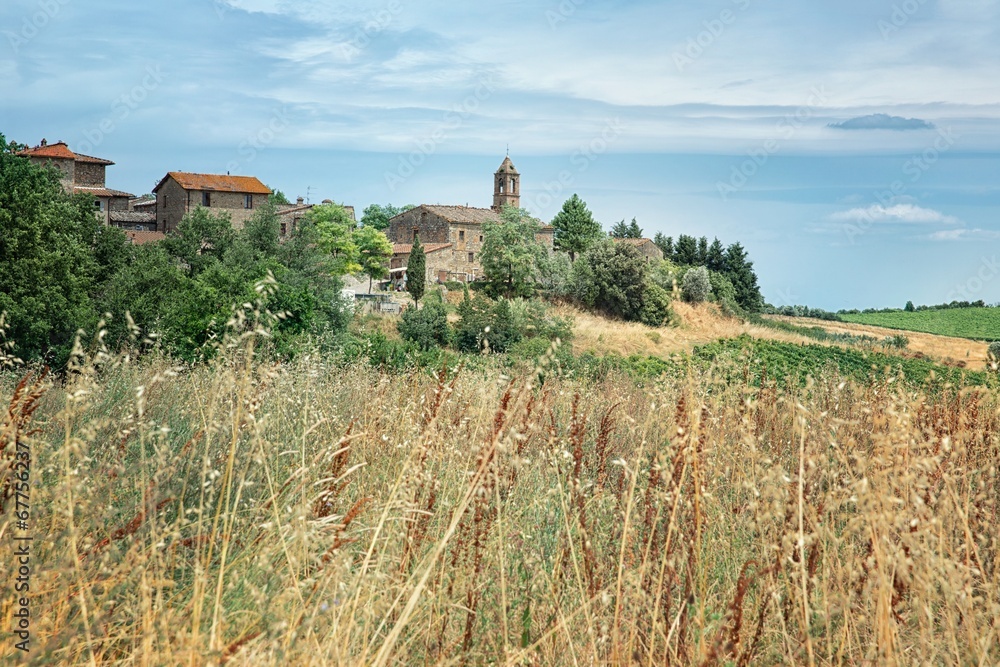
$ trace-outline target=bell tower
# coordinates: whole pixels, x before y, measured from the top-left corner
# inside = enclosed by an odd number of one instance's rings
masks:
[[[516,208],[520,208],[520,176],[508,155],[495,173],[494,183],[493,210],[499,213],[505,205],[510,205]]]

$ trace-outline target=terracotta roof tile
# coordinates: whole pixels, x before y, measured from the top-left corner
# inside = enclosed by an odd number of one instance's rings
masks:
[[[272,191],[254,176],[240,176],[209,174],[202,174],[182,172],[169,172],[154,189],[155,193],[168,178],[173,178],[184,190],[215,191],[269,195]]]
[[[469,224],[481,224],[485,222],[500,222],[500,215],[491,209],[460,206],[430,205],[423,205],[419,207],[438,215],[449,222]]]
[[[96,197],[123,198],[131,198],[133,195],[129,193],[102,187],[76,186],[74,188],[74,194],[90,194]]]
[[[114,165],[112,161],[76,153],[69,149],[68,145],[64,142],[58,142],[43,146],[39,146],[22,151],[18,154],[22,156],[29,157],[56,159],[72,159],[79,162],[108,165]]]

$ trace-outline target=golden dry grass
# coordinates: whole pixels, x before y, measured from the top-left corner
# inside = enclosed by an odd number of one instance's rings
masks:
[[[693,346],[707,343],[723,338],[730,338],[745,334],[758,338],[764,338],[795,343],[807,343],[816,342],[806,337],[754,325],[737,319],[723,316],[713,303],[692,304],[676,301],[671,305],[681,321],[679,326],[652,328],[637,323],[612,321],[596,314],[566,305],[558,307],[556,311],[559,315],[571,317],[575,321],[573,347],[575,353],[592,352],[598,355],[616,353],[625,356],[635,354],[668,357],[672,354],[690,351]]]
[[[208,366],[174,369],[166,359],[85,358],[63,386],[0,374],[0,399],[10,407],[0,426],[0,455],[7,461],[19,442],[32,450],[32,653],[34,664],[151,665],[671,664],[984,665],[1000,663],[1000,401],[986,388],[946,387],[931,393],[889,381],[857,385],[831,373],[802,388],[757,387],[740,360],[678,381],[638,383],[615,375],[597,384],[551,376],[539,387],[533,373],[511,379],[489,366],[398,375],[309,355],[280,366],[254,358],[255,335],[247,332]],[[15,526],[7,497],[0,515],[0,542],[6,549]],[[12,628],[14,605],[9,591],[0,603],[0,623]],[[4,554],[0,576],[13,582],[17,565]],[[14,654],[5,634],[3,658]]]

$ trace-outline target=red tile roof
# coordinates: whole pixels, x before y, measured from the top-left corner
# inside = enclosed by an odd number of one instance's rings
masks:
[[[53,144],[42,145],[22,151],[18,154],[22,156],[29,157],[55,159],[72,159],[79,162],[108,165],[114,165],[112,161],[76,153],[69,149],[68,145],[64,142],[57,142]]]
[[[125,232],[131,243],[139,245],[152,242],[157,242],[164,239],[166,235],[162,232],[148,231],[127,231]]]
[[[488,221],[493,222],[500,222],[500,215],[491,209],[460,206],[428,205],[423,205],[417,208],[422,208],[439,216],[449,222],[471,224],[481,224]]]
[[[157,192],[168,178],[173,178],[184,190],[215,191],[269,195],[272,191],[256,177],[190,173],[184,172],[169,172],[152,191]]]
[[[433,253],[451,247],[452,243],[437,243],[435,244],[424,244],[423,246],[425,254]],[[393,255],[408,255],[412,250],[412,244],[400,244],[398,243],[393,245]]]
[[[126,192],[101,187],[79,186],[74,186],[74,194],[90,194],[96,197],[109,198],[130,198],[134,195]]]

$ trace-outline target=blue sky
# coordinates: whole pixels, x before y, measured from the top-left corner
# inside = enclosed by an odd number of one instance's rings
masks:
[[[64,139],[74,150],[111,159],[108,186],[145,193],[169,170],[249,173],[291,196],[328,197],[361,208],[373,202],[490,205],[493,173],[508,147],[522,176],[523,206],[547,222],[571,193],[579,192],[605,226],[635,216],[646,233],[705,235],[744,243],[755,262],[766,299],[775,304],[804,303],[825,308],[898,306],[966,298],[1000,302],[1000,0],[845,0],[837,3],[716,0],[691,4],[667,0],[457,3],[426,1],[204,0],[140,3],[128,0],[4,0],[0,13],[0,133],[27,144]]]

